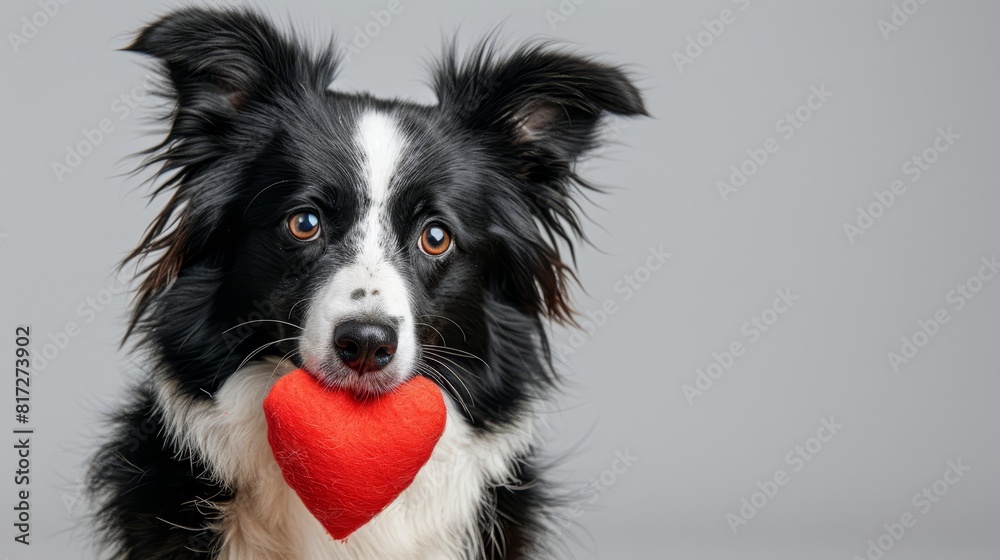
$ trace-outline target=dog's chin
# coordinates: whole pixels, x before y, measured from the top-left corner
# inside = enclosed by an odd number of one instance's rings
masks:
[[[323,386],[331,390],[338,390],[350,392],[358,399],[372,399],[393,391],[413,376],[410,374],[405,374],[401,372],[384,370],[366,372],[362,374],[339,365],[328,367],[312,367],[306,366],[302,368],[319,382]]]

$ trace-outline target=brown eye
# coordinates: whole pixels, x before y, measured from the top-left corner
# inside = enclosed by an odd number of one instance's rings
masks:
[[[318,215],[309,211],[302,211],[294,214],[289,218],[288,225],[291,234],[297,239],[304,241],[310,241],[315,239],[319,236],[320,230],[320,221]]]
[[[452,238],[448,231],[439,225],[432,225],[425,228],[420,238],[420,246],[423,252],[432,256],[438,256],[443,254],[448,251],[452,244]]]

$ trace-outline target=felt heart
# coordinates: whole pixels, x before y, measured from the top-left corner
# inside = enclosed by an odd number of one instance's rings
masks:
[[[297,370],[282,377],[273,387],[264,401],[270,447],[288,485],[296,492],[308,509],[335,539],[344,539],[379,513],[412,483],[418,471],[428,460],[445,427],[446,411],[442,393],[434,383],[423,377],[414,377],[391,392],[374,398],[358,399],[351,392],[326,388],[304,370]]]

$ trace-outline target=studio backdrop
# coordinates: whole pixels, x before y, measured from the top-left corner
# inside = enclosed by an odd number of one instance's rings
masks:
[[[999,4],[977,0],[778,1],[774,0],[650,1],[566,0],[471,2],[439,0],[281,1],[254,5],[316,45],[332,36],[343,61],[330,88],[435,105],[428,68],[453,37],[462,52],[490,33],[506,48],[538,39],[625,69],[642,92],[650,117],[604,119],[600,149],[576,164],[575,173],[600,189],[580,198],[585,238],[575,254],[580,287],[572,288],[579,327],[546,325],[561,389],[536,415],[547,484],[575,498],[561,507],[565,559],[994,559],[1000,549],[1000,438],[1000,233],[998,176],[1000,73]],[[106,0],[6,0],[0,8],[2,83],[0,278],[6,372],[0,401],[3,557],[13,560],[95,558],[84,470],[107,429],[106,418],[144,369],[144,357],[120,348],[135,288],[135,267],[116,268],[163,205],[132,156],[162,140],[164,108],[150,59],[122,51],[141,27],[180,5],[220,6],[216,3]],[[156,435],[137,424],[136,441]]]

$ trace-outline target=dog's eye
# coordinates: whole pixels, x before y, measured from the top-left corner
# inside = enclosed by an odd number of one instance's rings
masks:
[[[439,225],[430,225],[423,230],[420,239],[420,247],[422,251],[431,256],[439,256],[448,251],[452,244],[452,239],[450,233],[443,227]]]
[[[304,241],[310,241],[318,238],[320,231],[320,220],[316,213],[309,211],[303,211],[293,214],[289,219],[288,224],[289,230],[295,238]]]

